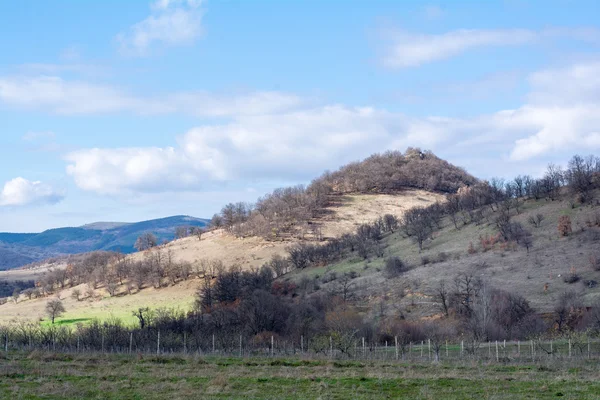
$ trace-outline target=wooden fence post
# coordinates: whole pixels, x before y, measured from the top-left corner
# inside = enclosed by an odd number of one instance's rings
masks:
[[[363,354],[363,358],[366,358],[366,352],[365,339],[366,338],[362,337],[362,342]]]
[[[129,354],[133,353],[132,352],[133,336],[133,331],[130,332],[129,349]]]
[[[495,342],[496,350],[496,360],[498,363],[499,359],[499,356],[498,341]]]
[[[329,339],[330,345],[330,358],[333,359],[333,345],[332,336],[329,337],[330,341]]]
[[[157,355],[160,355],[160,331],[158,331],[157,338]]]
[[[395,336],[395,353],[396,359],[398,362],[399,358],[399,353],[398,342],[398,338],[399,337]]]
[[[275,337],[271,336],[271,357],[273,357],[274,353],[274,338]]]
[[[431,341],[432,340],[428,339],[428,359],[431,360]]]

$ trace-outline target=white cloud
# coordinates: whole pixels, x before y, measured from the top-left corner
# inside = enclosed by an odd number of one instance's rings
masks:
[[[23,206],[30,205],[53,204],[59,202],[64,198],[64,194],[60,191],[47,184],[37,181],[30,181],[21,177],[18,177],[5,183],[0,195],[0,206]]]
[[[420,121],[418,126],[411,127],[411,122],[404,116],[370,108],[354,108],[337,105],[328,106],[276,114],[252,116],[242,116],[227,124],[202,126],[192,129],[178,139],[178,146],[165,148],[105,149],[84,149],[67,155],[68,171],[80,188],[106,194],[116,194],[133,191],[147,192],[176,190],[186,188],[191,190],[210,185],[215,182],[251,180],[257,177],[271,181],[279,181],[289,179],[307,179],[329,168],[336,168],[340,163],[352,161],[365,155],[401,144],[405,148],[408,144],[428,146],[436,144],[439,139],[436,135],[428,135],[426,131],[435,131],[435,121]]]
[[[521,108],[514,118],[515,123],[531,127],[535,133],[517,140],[511,154],[511,158],[515,160],[523,160],[544,154],[548,152],[578,148],[587,150],[600,149],[600,62],[595,61],[576,64],[565,68],[553,69],[537,72],[531,75],[529,79],[532,91],[528,96],[529,104]]]
[[[392,46],[390,46],[382,60],[383,64],[390,68],[400,68],[415,67],[425,64],[450,58],[476,48],[484,47],[517,46],[536,43],[544,39],[550,39],[560,37],[564,37],[578,40],[596,42],[600,41],[600,31],[595,29],[575,28],[571,29],[563,28],[556,28],[537,31],[522,29],[500,29],[496,30],[462,29],[440,34],[419,34],[404,32],[398,32],[391,34]]]
[[[404,149],[409,146],[418,146],[432,150],[471,167],[476,163],[481,172],[502,163],[505,174],[511,167],[519,173],[518,165],[534,165],[537,171],[541,155],[560,154],[566,159],[574,152],[589,152],[600,148],[600,106],[597,95],[600,91],[596,76],[600,75],[600,63],[586,63],[563,69],[541,71],[530,76],[531,91],[527,102],[518,108],[467,118],[426,117],[414,118],[401,113],[370,107],[352,107],[341,105],[306,107],[303,103],[292,109],[268,113],[233,114],[229,122],[195,127],[179,137],[175,146],[162,148],[81,149],[66,156],[68,173],[82,189],[104,194],[117,195],[125,193],[162,192],[181,190],[204,190],[222,182],[246,182],[259,179],[264,182],[305,181],[324,171],[387,149]],[[565,98],[560,96],[564,88],[571,88]]]
[[[38,109],[50,113],[66,115],[99,114],[129,112],[145,115],[175,113],[182,113],[199,116],[221,117],[235,115],[247,115],[278,112],[299,105],[303,100],[294,95],[270,91],[224,94],[215,94],[202,91],[175,93],[152,97],[141,97],[112,86],[73,80],[66,80],[57,76],[46,76],[0,77],[0,101],[12,106],[30,109]]]
[[[190,45],[202,34],[201,22],[203,13],[200,7],[202,1],[192,0],[158,0],[151,5],[152,14],[145,19],[131,26],[128,30],[117,35],[117,39],[124,54],[139,56],[148,54],[150,47],[157,43],[166,46]]]

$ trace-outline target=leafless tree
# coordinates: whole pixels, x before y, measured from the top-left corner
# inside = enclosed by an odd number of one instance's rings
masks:
[[[134,246],[138,251],[145,251],[157,246],[158,242],[158,240],[154,234],[150,233],[146,233],[138,237]]]
[[[61,300],[59,299],[52,299],[47,302],[45,310],[46,310],[46,314],[51,318],[51,323],[54,324],[55,322],[55,318],[59,317],[66,311],[64,306]]]

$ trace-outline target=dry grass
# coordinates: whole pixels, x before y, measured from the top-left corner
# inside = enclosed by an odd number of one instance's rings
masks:
[[[457,230],[449,220],[445,220],[443,229],[435,233],[433,240],[426,243],[421,253],[415,243],[400,232],[385,238],[385,257],[398,256],[412,267],[410,271],[395,279],[386,279],[381,272],[384,261],[383,257],[364,261],[355,257],[325,268],[303,271],[294,275],[294,279],[300,279],[302,275],[323,275],[328,271],[348,272],[355,271],[361,275],[356,282],[372,307],[383,297],[414,317],[422,317],[439,312],[436,302],[431,296],[437,283],[444,279],[451,288],[453,279],[460,273],[471,273],[490,282],[493,286],[523,295],[533,307],[543,312],[551,312],[559,295],[567,290],[574,290],[580,293],[585,303],[591,305],[600,299],[600,284],[594,288],[584,286],[584,280],[594,280],[600,283],[600,272],[590,267],[590,256],[594,254],[600,255],[600,227],[587,227],[586,220],[595,220],[595,215],[600,213],[600,207],[580,206],[573,208],[568,200],[561,201],[531,200],[525,204],[520,214],[513,217],[513,221],[518,221],[533,234],[534,242],[529,254],[524,248],[504,249],[497,245],[493,250],[484,252],[479,245],[480,237],[496,233],[494,222],[495,214],[490,213],[480,225],[470,224]],[[562,238],[557,231],[558,219],[563,215],[570,215],[573,225],[573,234]],[[531,227],[527,221],[528,217],[540,213],[546,217],[539,228]],[[574,284],[565,283],[563,277],[573,268],[582,279]],[[468,254],[469,243],[473,243],[476,253]],[[429,259],[425,265],[422,259]]]
[[[77,301],[71,298],[72,289],[61,290],[58,295],[63,301],[67,311],[61,320],[78,321],[86,319],[116,317],[128,322],[134,322],[131,311],[139,307],[173,307],[186,310],[191,307],[198,284],[195,279],[162,289],[146,288],[133,295],[125,295],[125,287],[120,287],[120,296],[112,297],[102,288],[96,290],[96,298]],[[160,247],[164,251],[171,251],[175,260],[196,263],[202,259],[221,260],[226,266],[237,265],[246,269],[260,267],[275,254],[284,255],[291,242],[270,242],[258,237],[240,238],[233,237],[222,230],[217,230],[203,235],[201,242],[194,236],[175,241]],[[343,195],[340,202],[325,219],[317,221],[323,224],[323,230],[326,236],[335,237],[354,231],[358,224],[373,221],[380,216],[388,213],[401,216],[404,211],[416,205],[427,205],[442,198],[441,195],[420,191],[410,191],[395,195]],[[0,323],[18,319],[40,320],[45,317],[44,309],[48,298],[29,300],[21,297],[19,304],[10,303],[0,306]],[[0,279],[35,279],[50,268],[64,268],[64,265],[45,265],[34,269],[0,272]],[[130,256],[133,260],[141,260],[145,253],[137,253]],[[88,286],[80,284],[79,288],[83,293]]]

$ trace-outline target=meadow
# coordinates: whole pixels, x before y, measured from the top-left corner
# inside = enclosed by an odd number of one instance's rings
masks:
[[[384,362],[336,361],[293,358],[229,358],[225,357],[73,354],[34,351],[0,353],[0,398],[13,399],[76,399],[80,398],[113,399],[277,399],[374,399],[383,398],[439,399],[541,399],[561,397],[567,399],[597,399],[600,395],[598,360],[549,361],[544,363],[507,365],[477,361],[465,361],[449,363],[411,362]]]

